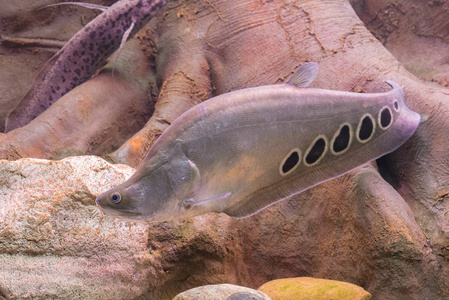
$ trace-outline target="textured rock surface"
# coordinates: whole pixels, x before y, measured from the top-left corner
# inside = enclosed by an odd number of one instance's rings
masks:
[[[359,16],[376,37],[382,41],[384,45],[409,71],[422,80],[436,82],[442,86],[449,87],[449,67],[447,63],[449,59],[449,24],[446,19],[449,12],[449,3],[445,1],[396,0],[370,0],[366,1],[353,1]],[[422,16],[428,16],[424,22]]]
[[[172,299],[175,300],[226,300],[232,295],[238,293],[252,294],[259,297],[255,299],[266,300],[270,300],[270,298],[262,292],[258,291],[248,288],[235,285],[227,284],[219,284],[217,285],[208,285],[195,288],[191,289],[179,294]]]
[[[147,288],[149,271],[148,265],[150,258],[146,250],[147,226],[130,224],[103,216],[96,207],[94,202],[96,194],[122,181],[132,173],[133,169],[123,166],[116,169],[97,157],[77,157],[55,162],[32,159],[25,159],[13,162],[0,160],[0,290],[7,299],[46,299],[54,297],[61,299],[128,299],[139,295]]]
[[[274,300],[357,300],[368,300],[372,299],[372,296],[362,288],[350,283],[332,280],[309,278],[311,277],[302,277],[298,278],[292,278],[280,279],[268,282],[262,285],[258,290],[262,291],[268,295]]]

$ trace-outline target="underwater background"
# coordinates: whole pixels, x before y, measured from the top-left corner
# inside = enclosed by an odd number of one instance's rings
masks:
[[[255,289],[274,279],[308,277],[344,281],[361,287],[377,299],[448,299],[449,295],[447,280],[449,271],[448,211],[449,71],[449,4],[445,1],[271,0],[176,0],[158,8],[117,54],[108,56],[85,82],[74,87],[26,125],[13,130],[5,129],[6,118],[27,95],[41,92],[40,82],[45,82],[52,57],[78,32],[99,14],[101,10],[69,5],[40,8],[58,2],[54,0],[0,1],[0,285],[0,299],[171,299],[183,291],[204,285],[228,283]],[[396,151],[340,177],[317,186],[244,219],[235,219],[223,214],[212,213],[188,219],[154,224],[131,223],[103,214],[95,204],[96,197],[129,178],[157,139],[173,121],[190,108],[214,96],[250,87],[283,83],[294,70],[307,61],[318,62],[320,70],[312,88],[367,93],[389,90],[383,80],[393,80],[403,87],[405,104],[425,117],[413,136]],[[79,64],[86,55],[97,61],[101,55],[87,47],[79,47]],[[113,24],[103,28],[92,27],[98,36],[112,34]],[[95,4],[109,6],[116,1],[88,1]],[[63,73],[51,74],[62,81]]]

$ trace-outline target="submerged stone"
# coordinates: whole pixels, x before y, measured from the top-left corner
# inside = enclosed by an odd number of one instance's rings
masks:
[[[258,290],[262,291],[268,295],[274,300],[280,299],[285,300],[350,300],[369,300],[372,298],[371,294],[366,291],[362,288],[356,285],[350,283],[339,281],[306,277],[300,277],[296,278],[290,278],[273,280],[262,285]]]
[[[268,300],[272,299],[262,292],[258,291],[245,287],[229,284],[218,284],[216,285],[206,285],[191,289],[177,295],[173,300],[229,300],[227,299],[236,300],[254,300],[252,299],[261,300]]]

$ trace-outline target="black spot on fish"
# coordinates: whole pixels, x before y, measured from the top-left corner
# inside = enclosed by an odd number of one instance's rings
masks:
[[[93,43],[89,43],[89,50],[92,51],[93,51],[94,47],[94,44]]]
[[[300,157],[298,152],[297,151],[293,151],[288,157],[283,164],[281,170],[282,170],[282,174],[286,174],[287,173],[297,166],[300,160]]]
[[[361,124],[359,126],[358,136],[361,141],[365,141],[367,140],[373,135],[374,131],[374,124],[371,117],[367,115],[361,120]]]
[[[79,55],[77,50],[76,49],[73,53],[73,56],[78,57],[78,55]]]
[[[65,89],[65,93],[68,93],[70,90],[71,89],[67,88]]]
[[[63,83],[66,81],[65,77],[63,76],[61,76],[61,79]]]
[[[397,100],[395,100],[393,104],[396,111],[400,110],[399,109],[399,104]]]
[[[388,127],[391,124],[392,120],[392,116],[390,111],[388,108],[384,108],[380,113],[380,126],[384,129]]]
[[[311,165],[317,162],[323,155],[325,151],[326,147],[326,141],[322,138],[321,137],[316,140],[314,144],[310,150],[307,154],[305,160],[307,164]]]
[[[81,69],[75,69],[74,71],[79,77],[81,72],[80,70]]]
[[[349,146],[350,138],[350,130],[349,125],[343,125],[340,129],[338,134],[335,138],[332,145],[333,148],[332,148],[335,153],[338,153],[344,151]]]

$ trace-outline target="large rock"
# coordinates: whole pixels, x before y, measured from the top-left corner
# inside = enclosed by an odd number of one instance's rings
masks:
[[[17,161],[0,161],[0,290],[6,299],[129,299],[140,295],[147,289],[150,270],[149,265],[151,258],[146,249],[148,229],[145,225],[125,223],[105,216],[95,207],[95,196],[104,190],[121,182],[132,174],[133,169],[126,166],[115,167],[96,157],[73,157],[56,162],[33,159],[24,159]]]
[[[297,278],[292,278],[280,279],[268,282],[261,286],[259,290],[267,294],[274,300],[355,300],[369,300],[373,297],[362,288],[350,283],[332,280],[320,279],[305,277],[301,277]]]
[[[270,300],[272,299],[262,292],[258,291],[248,288],[230,284],[220,284],[216,285],[208,285],[195,288],[191,289],[179,294],[172,299],[175,300],[226,300],[231,299],[238,300]]]

